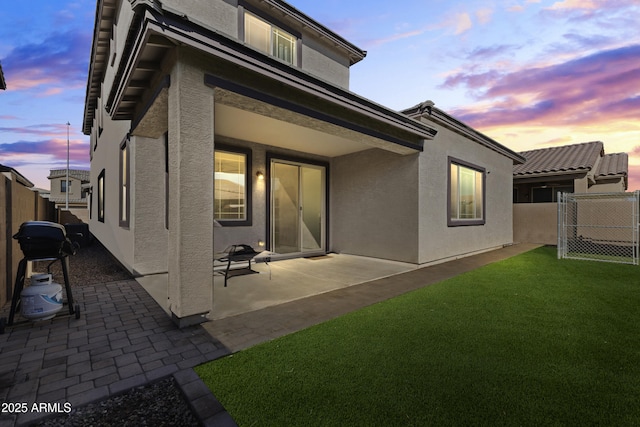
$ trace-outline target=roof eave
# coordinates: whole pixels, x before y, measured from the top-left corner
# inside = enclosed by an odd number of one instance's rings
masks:
[[[513,173],[513,179],[515,180],[532,178],[545,177],[563,176],[572,175],[586,175],[590,170],[581,168],[579,169],[568,170],[562,171],[551,171],[528,173],[519,174]]]
[[[422,104],[402,111],[402,113],[413,118],[424,118],[428,120],[432,120],[439,124],[476,142],[511,159],[514,164],[522,164],[526,162],[526,158],[518,153],[510,149],[485,135],[436,107],[430,102],[426,110],[421,108]]]
[[[120,0],[98,0],[95,17],[91,51],[90,56],[86,90],[82,129],[84,134],[88,135],[92,126],[92,122],[95,114],[97,96],[95,94],[99,89],[106,67],[107,61],[98,61],[97,56],[99,44],[105,40],[100,37],[101,25],[104,19],[104,14],[105,2],[113,4],[115,8]],[[107,20],[108,22],[113,20]]]
[[[135,69],[134,65],[144,49],[144,42],[150,33],[155,33],[171,39],[178,44],[188,46],[271,79],[284,83],[289,86],[342,106],[412,134],[424,140],[431,140],[438,131],[399,112],[389,109],[351,92],[315,77],[297,68],[291,67],[265,55],[259,54],[225,35],[200,27],[192,22],[160,14],[153,10],[148,10],[142,22],[142,28],[133,44],[134,48],[128,62],[123,68],[127,70],[122,77],[118,86],[111,89],[114,95],[110,114],[115,115],[123,98],[127,83]]]

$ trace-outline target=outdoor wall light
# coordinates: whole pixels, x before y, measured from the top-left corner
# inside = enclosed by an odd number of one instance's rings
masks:
[[[265,242],[263,240],[259,240],[258,242],[258,246],[260,247],[264,247],[265,246]]]
[[[256,174],[258,180],[260,181],[264,180],[264,176],[263,172],[259,171]]]

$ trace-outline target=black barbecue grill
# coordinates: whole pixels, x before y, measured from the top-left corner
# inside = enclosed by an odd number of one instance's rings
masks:
[[[67,236],[65,227],[56,223],[44,221],[30,221],[22,224],[19,229],[18,233],[12,237],[18,240],[21,249],[25,257],[36,259],[56,259],[62,256],[75,255],[76,251],[76,247]]]
[[[7,326],[11,326],[20,301],[25,279],[28,261],[51,261],[47,269],[49,270],[52,264],[57,261],[61,261],[69,310],[69,314],[79,318],[79,306],[74,307],[68,272],[68,256],[76,254],[77,246],[69,239],[63,226],[56,223],[44,221],[30,221],[22,224],[13,238],[17,240],[24,255],[23,259],[19,262],[13,294],[10,314],[7,322],[4,318],[0,319],[0,333],[4,332],[5,321]]]

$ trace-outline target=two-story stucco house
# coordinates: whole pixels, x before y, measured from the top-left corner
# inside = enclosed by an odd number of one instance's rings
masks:
[[[50,181],[50,191],[49,200],[55,203],[57,207],[65,206],[68,200],[70,208],[87,208],[87,197],[88,189],[87,185],[90,181],[90,171],[86,170],[70,169],[68,175],[68,182],[67,179],[67,169],[55,169],[50,171],[48,178]]]
[[[265,249],[284,257],[316,255],[332,251],[400,261],[421,265],[512,244],[512,167],[525,159],[425,102],[405,112],[396,112],[348,91],[350,66],[364,59],[367,53],[282,0],[211,0],[205,1],[99,0],[97,10],[83,128],[91,138],[91,231],[129,270],[139,275],[168,272],[168,296],[172,317],[181,325],[202,320],[212,309],[212,267],[214,252],[234,243],[263,244]]]

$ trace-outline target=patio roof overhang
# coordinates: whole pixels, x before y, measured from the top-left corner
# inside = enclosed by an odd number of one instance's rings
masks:
[[[218,33],[200,27],[179,17],[146,8],[136,21],[137,28],[130,31],[126,51],[117,73],[114,85],[106,100],[106,107],[114,120],[132,120],[132,134],[157,137],[166,131],[166,107],[170,80],[166,71],[175,59],[175,48],[179,46],[205,55],[208,70],[203,83],[216,89],[216,133],[234,138],[290,148],[327,156],[334,156],[375,147],[403,154],[422,152],[424,141],[433,139],[437,131],[429,126],[319,79],[301,70],[264,55],[247,46]],[[85,133],[90,132],[89,117],[85,114]],[[260,124],[246,127],[246,123]]]

